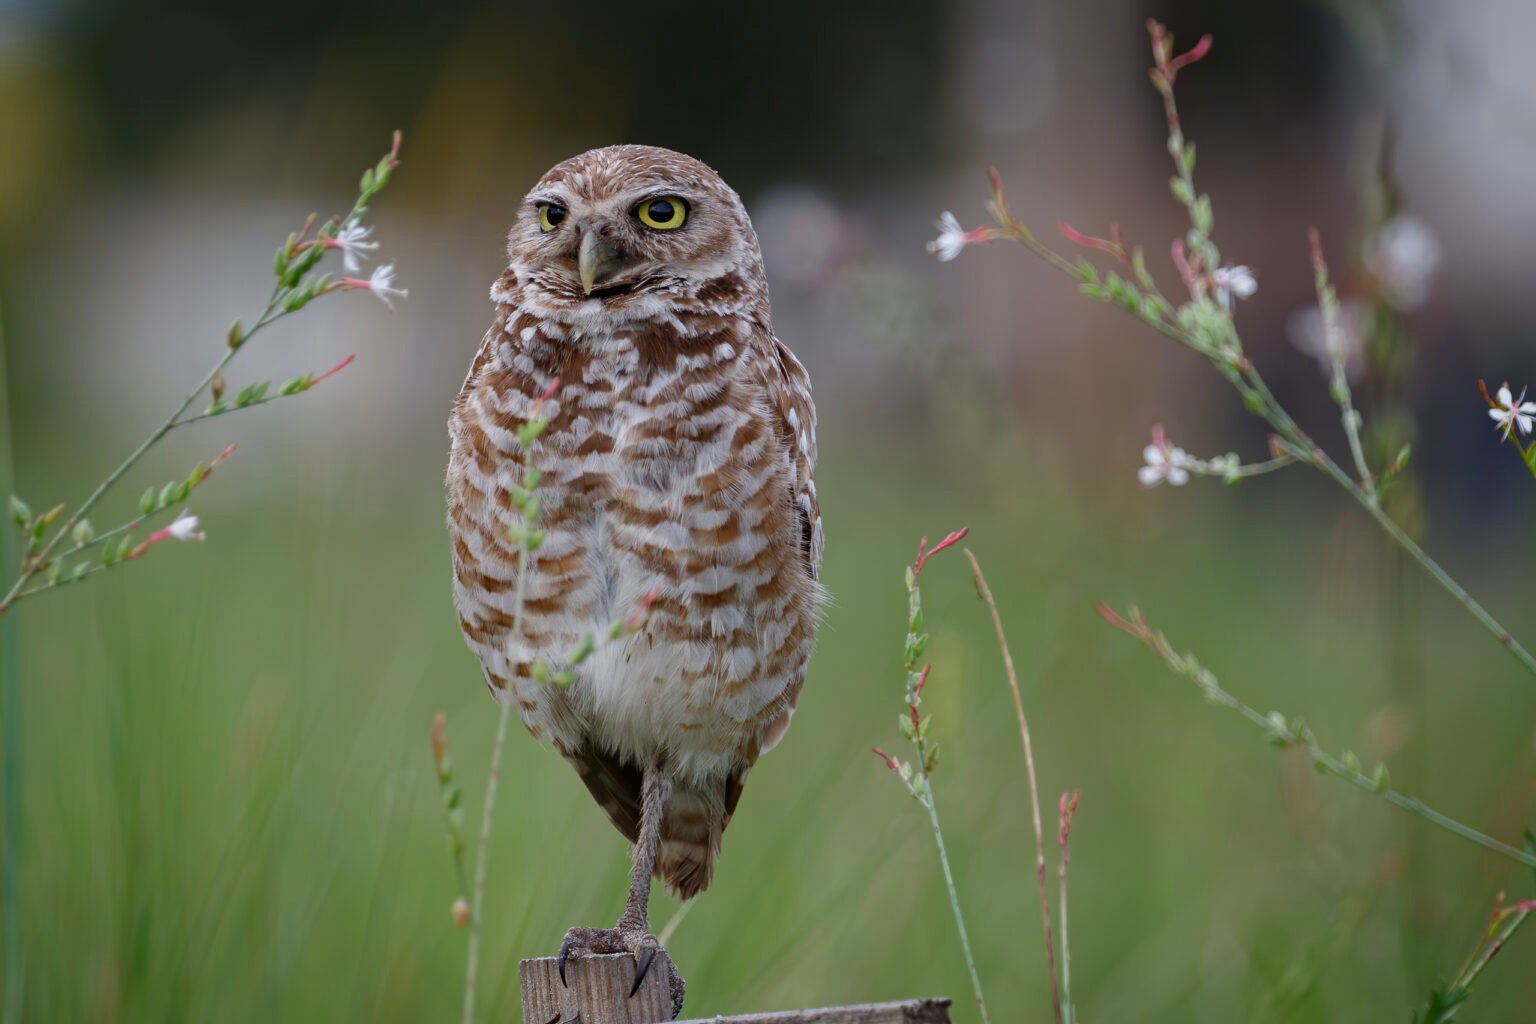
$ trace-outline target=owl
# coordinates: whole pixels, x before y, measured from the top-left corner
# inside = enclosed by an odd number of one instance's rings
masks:
[[[634,844],[634,871],[624,911],[613,928],[572,928],[560,947],[561,977],[568,955],[628,951],[636,957],[635,991],[661,950],[647,923],[652,876],[685,900],[709,886],[722,841],[754,762],[784,737],[802,690],[821,606],[822,525],[813,474],[816,424],[808,374],[773,332],[767,284],[757,238],[739,196],[710,168],[692,157],[660,148],[624,145],[588,151],[553,167],[526,196],[509,235],[509,265],[490,289],[496,313],[451,412],[447,490],[456,604],[462,630],[495,699],[513,704],[531,735],[549,741],[574,769],[614,826]],[[530,466],[539,472],[537,522],[525,522],[520,490]],[[535,417],[550,422],[544,434],[525,448],[518,429]],[[513,537],[535,527],[544,538],[526,557]],[[572,652],[589,637],[604,638],[590,656],[573,664]],[[669,957],[661,956],[673,983],[676,1012],[684,988]],[[647,609],[637,627],[607,639],[641,605]],[[520,586],[523,620],[514,623]]]

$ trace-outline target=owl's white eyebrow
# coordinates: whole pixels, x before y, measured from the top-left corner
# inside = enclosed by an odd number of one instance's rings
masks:
[[[644,202],[659,199],[680,199],[691,206],[695,205],[695,200],[688,194],[676,187],[658,186],[646,190],[634,196],[631,200],[632,205],[638,205]]]
[[[529,205],[534,206],[549,204],[564,206],[569,204],[564,197],[552,194],[531,195],[527,201]]]

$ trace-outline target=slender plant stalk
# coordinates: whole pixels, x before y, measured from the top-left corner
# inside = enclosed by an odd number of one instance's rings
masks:
[[[299,235],[291,235],[285,248],[279,249],[275,269],[277,277],[263,312],[248,330],[237,321],[229,333],[225,350],[199,383],[182,400],[172,413],[113,471],[93,491],[41,548],[23,559],[13,583],[0,600],[1,617],[19,600],[74,580],[56,580],[28,589],[28,582],[49,564],[58,546],[135,465],[172,430],[217,415],[238,410],[241,406],[185,416],[192,403],[220,377],[225,367],[263,328],[299,310],[321,295],[357,286],[372,287],[368,282],[330,282],[327,274],[315,280],[307,275],[329,248],[319,239],[304,242],[307,254],[299,257],[295,245],[315,222],[312,215]],[[367,203],[384,188],[397,165],[402,136],[396,131],[390,152],[364,174],[357,199],[349,212],[337,222],[327,221],[323,233],[356,226],[367,211]],[[285,391],[281,394],[252,404],[262,404],[299,393]],[[289,271],[297,276],[294,280],[285,279]],[[329,374],[308,383],[302,391]],[[350,358],[335,369],[346,366]]]
[[[1059,878],[1059,906],[1061,945],[1062,949],[1061,979],[1063,998],[1063,1024],[1074,1024],[1075,1013],[1071,999],[1071,961],[1068,926],[1067,856],[1064,849],[1058,870]]]
[[[1062,999],[1058,984],[1047,894],[1047,871],[1038,786],[1030,733],[1023,705],[1015,667],[997,606],[978,561],[970,549],[963,551],[971,566],[976,591],[989,609],[1003,660],[1007,681],[1013,697],[1027,770],[1036,852],[1036,875],[1054,1019],[1059,1024],[1063,1021]]]
[[[990,1017],[985,1001],[977,967],[970,943],[943,837],[931,784],[924,787],[925,797],[923,802],[927,808],[946,884],[950,904],[960,938],[963,954],[966,961],[982,1024],[990,1024]],[[924,772],[925,783],[928,777]]]
[[[511,699],[499,701],[500,707],[491,756],[476,857],[467,948],[465,985],[462,1024],[474,1024],[476,992],[483,922],[485,885],[488,868],[488,855],[501,769],[501,760],[511,716]],[[512,636],[520,636],[522,631],[526,586],[534,544],[530,542],[532,522],[526,524],[520,538],[520,551],[514,597]],[[540,427],[524,445],[525,451],[544,428]]]
[[[1188,459],[1182,465],[1191,472],[1229,480],[1246,479],[1270,473],[1294,464],[1297,460],[1288,454],[1259,463],[1239,465],[1229,469],[1219,466],[1208,460]]]
[[[74,525],[85,518],[105,495],[139,462],[146,453],[175,428],[182,425],[180,418],[229,363],[244,344],[259,331],[284,315],[278,308],[281,284],[275,288],[262,315],[244,335],[239,347],[228,347],[196,387],[187,394],[173,412],[113,471],[102,481],[90,495],[63,523],[53,536],[34,557],[27,559],[8,592],[0,600],[0,615],[4,614],[19,597],[32,595],[51,588],[54,584],[27,589],[26,585],[49,560],[62,539],[70,534]]]
[[[1469,989],[1486,966],[1531,915],[1531,911],[1522,909],[1513,912],[1507,922],[1501,925],[1481,948],[1474,951],[1453,981],[1453,985]]]
[[[1536,853],[1518,849],[1430,808],[1420,800],[1393,789],[1388,785],[1385,770],[1379,767],[1375,776],[1365,776],[1348,753],[1341,759],[1323,750],[1305,723],[1287,721],[1279,712],[1265,714],[1239,700],[1221,687],[1218,678],[1191,653],[1178,653],[1160,630],[1153,629],[1137,609],[1133,608],[1123,617],[1101,604],[1098,612],[1112,625],[1141,642],[1164,660],[1170,669],[1196,683],[1208,701],[1235,711],[1266,732],[1271,741],[1281,746],[1304,746],[1318,770],[1342,779],[1449,832],[1524,865],[1536,868]]]
[[[907,713],[899,719],[901,731],[914,748],[917,759],[909,763],[892,756],[877,747],[872,750],[902,782],[908,791],[928,812],[952,911],[982,1024],[990,1024],[990,1017],[964,918],[937,811],[932,782],[932,773],[937,762],[938,747],[928,739],[931,716],[922,715],[922,693],[929,678],[931,664],[920,662],[930,637],[924,630],[919,577],[924,566],[934,555],[957,544],[968,532],[968,527],[949,534],[929,551],[926,536],[919,542],[916,560],[906,569],[905,582],[908,593],[908,611],[903,663],[905,678]]]
[[[1078,791],[1074,790],[1070,795],[1063,793],[1059,805],[1060,811],[1058,836],[1059,850],[1058,871],[1060,930],[1062,958],[1061,975],[1064,1024],[1074,1024],[1076,1015],[1071,996],[1071,958],[1068,925],[1068,875],[1070,862],[1069,839],[1073,815],[1076,809],[1079,797]]]
[[[492,750],[475,865],[468,942],[462,1024],[475,1024],[475,1002],[489,845],[493,822],[493,815],[500,774],[500,764],[511,715],[509,702],[501,702],[498,722]]]
[[[1325,346],[1331,365],[1330,392],[1341,411],[1341,421],[1356,469],[1359,485],[1374,503],[1377,499],[1376,484],[1364,455],[1360,434],[1361,416],[1354,407],[1352,394],[1348,379],[1346,360],[1346,348],[1339,320],[1339,307],[1322,251],[1320,236],[1315,227],[1308,231],[1314,269],[1315,287],[1323,323]]]
[[[680,904],[657,935],[658,944],[664,948],[670,944],[671,939],[691,909],[696,905],[697,901],[689,900]]]
[[[20,1024],[23,1003],[24,967],[21,939],[21,890],[19,882],[23,847],[23,819],[21,801],[23,734],[19,647],[20,637],[15,618],[0,616],[0,734],[3,738],[3,810],[4,832],[0,855],[0,900],[3,904],[4,978],[4,1002],[0,1017],[4,1024]],[[8,397],[4,325],[0,319],[0,427],[0,490],[9,494],[13,469],[10,442],[13,434]],[[18,571],[16,532],[5,528],[0,544],[0,580]]]

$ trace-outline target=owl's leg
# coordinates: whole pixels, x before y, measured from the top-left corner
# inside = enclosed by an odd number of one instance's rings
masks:
[[[673,1000],[673,1018],[681,1012],[685,985],[675,965],[648,928],[648,906],[651,883],[659,848],[662,819],[666,802],[671,793],[672,779],[659,757],[647,765],[643,772],[641,818],[635,850],[631,883],[624,911],[613,929],[573,928],[567,933],[559,954],[559,972],[564,983],[564,964],[573,950],[582,949],[598,953],[627,951],[636,957],[637,966],[630,996],[635,995],[659,953],[669,975]]]

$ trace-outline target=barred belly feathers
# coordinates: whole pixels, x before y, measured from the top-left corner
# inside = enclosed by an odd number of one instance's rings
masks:
[[[738,196],[708,166],[681,154],[653,147],[616,146],[585,153],[552,168],[530,193],[509,236],[510,264],[490,290],[497,311],[452,410],[447,485],[456,602],[462,629],[495,698],[514,703],[531,735],[550,741],[575,769],[618,831],[640,845],[648,771],[657,775],[659,827],[652,853],[653,873],[684,899],[709,886],[720,844],[750,768],[784,736],[802,689],[823,594],[818,582],[823,534],[814,482],[815,415],[807,372],[772,331],[767,286],[756,237]],[[512,628],[521,552],[508,531],[522,522],[510,498],[529,464],[539,468],[544,540],[526,567],[523,629]],[[559,666],[587,633],[603,636],[654,591],[655,598],[637,632],[601,646],[564,687],[533,679],[536,660]],[[547,432],[525,452],[516,434],[546,393]]]

